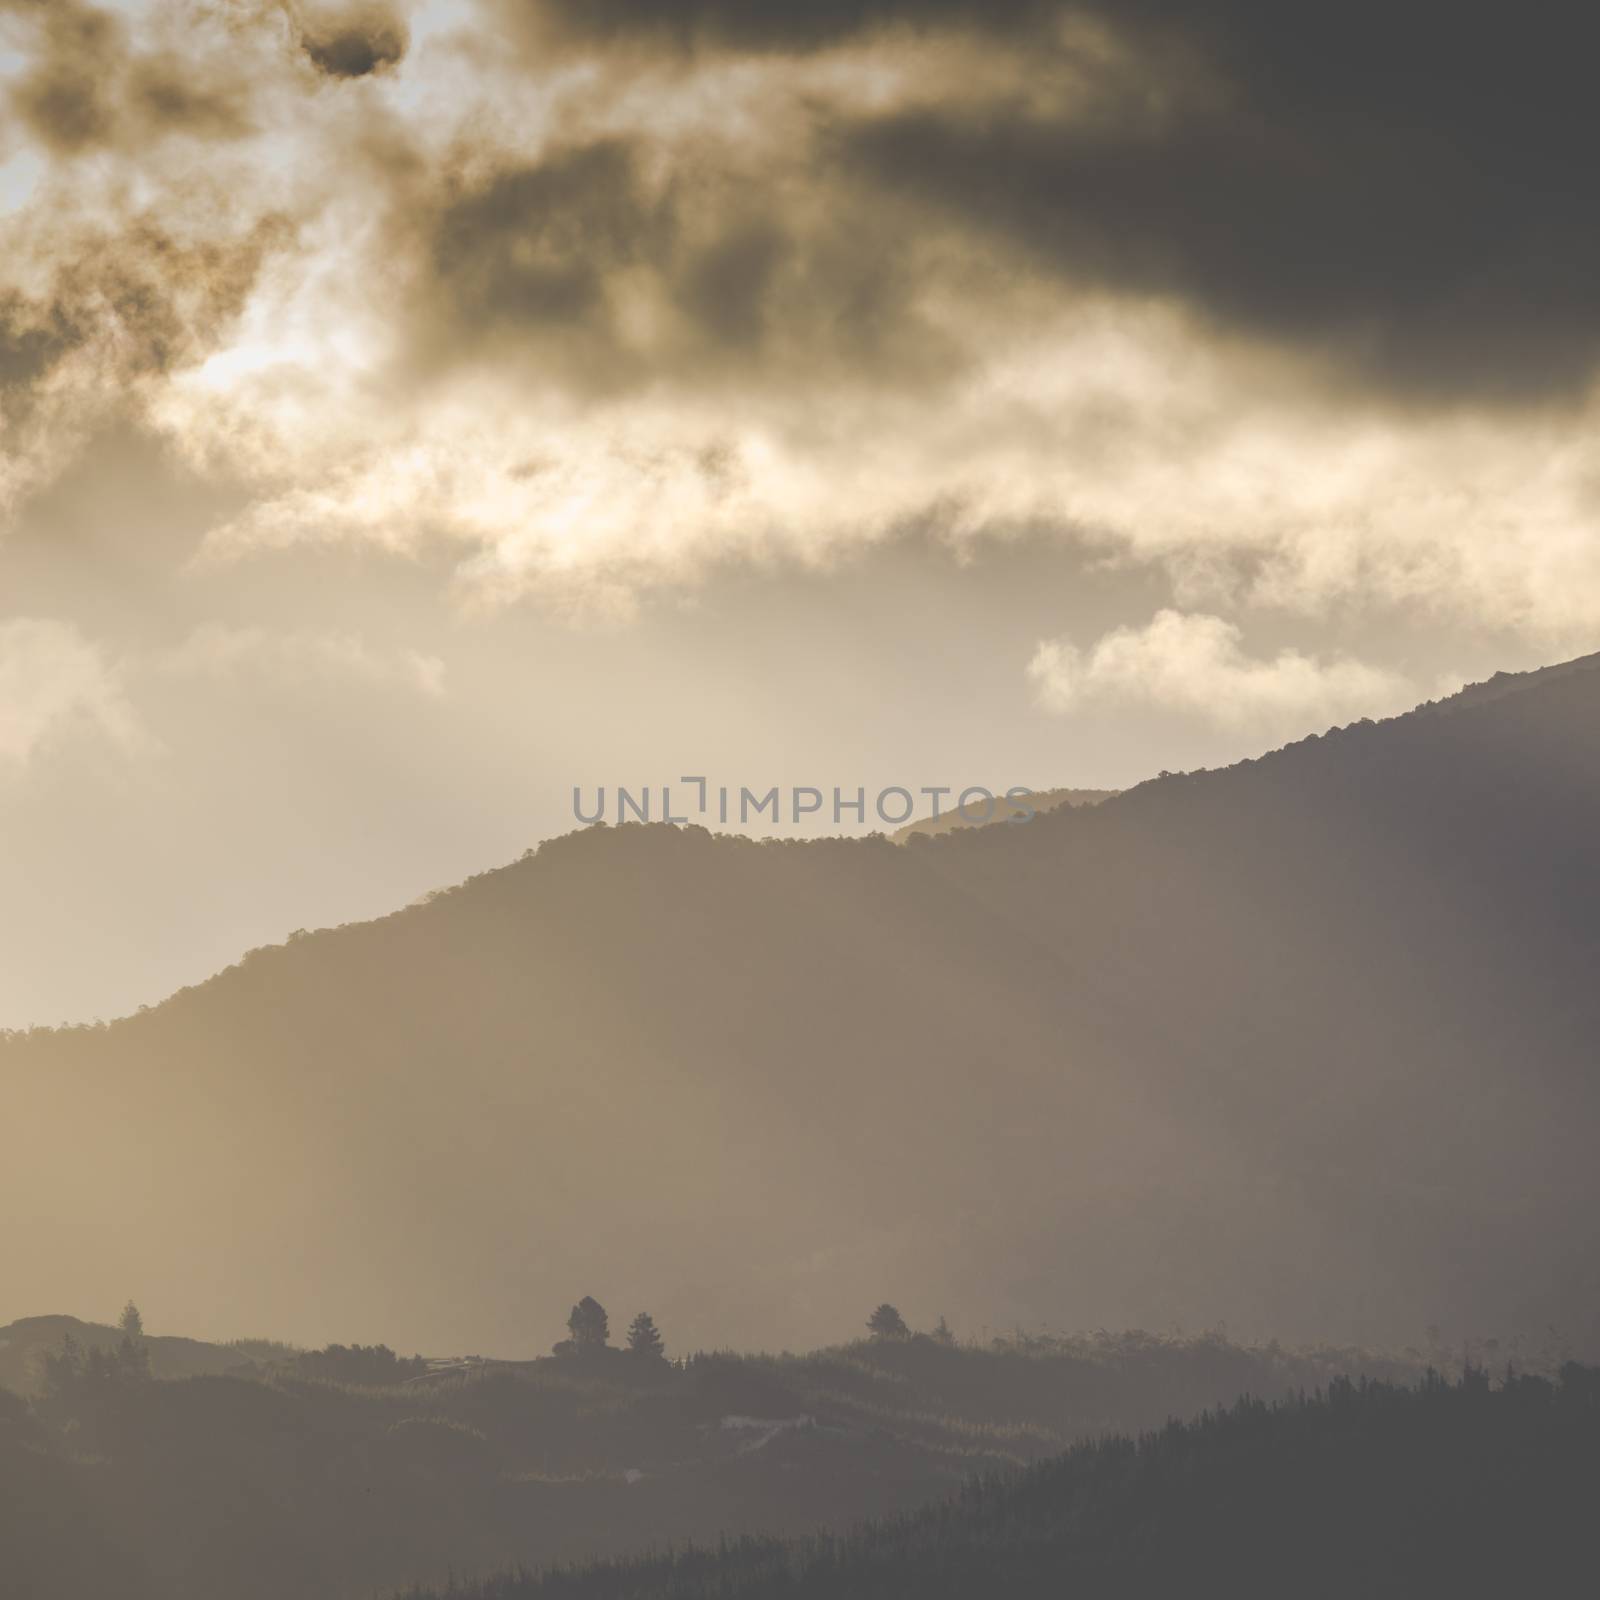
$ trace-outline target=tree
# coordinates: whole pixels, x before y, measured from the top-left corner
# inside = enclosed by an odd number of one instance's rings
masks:
[[[47,1397],[53,1399],[70,1398],[81,1381],[85,1365],[83,1351],[71,1333],[66,1332],[59,1352],[47,1352],[44,1359],[44,1386]]]
[[[941,1315],[938,1323],[931,1336],[935,1342],[948,1347],[953,1347],[956,1342],[955,1337],[945,1317]]]
[[[116,1355],[116,1370],[119,1378],[136,1381],[149,1378],[151,1374],[149,1349],[142,1339],[135,1338],[131,1333],[125,1333],[117,1348]]]
[[[135,1303],[130,1299],[123,1309],[118,1324],[120,1331],[130,1339],[142,1339],[144,1331],[141,1313]]]
[[[891,1303],[885,1302],[877,1307],[868,1320],[867,1326],[872,1337],[879,1340],[902,1339],[909,1337],[909,1329],[898,1310]]]
[[[586,1296],[571,1310],[568,1323],[574,1353],[581,1355],[598,1352],[607,1348],[609,1340],[609,1326],[607,1312],[594,1297]]]
[[[641,1311],[633,1320],[628,1331],[628,1347],[630,1352],[638,1356],[656,1360],[664,1359],[664,1349],[661,1334],[649,1313]]]

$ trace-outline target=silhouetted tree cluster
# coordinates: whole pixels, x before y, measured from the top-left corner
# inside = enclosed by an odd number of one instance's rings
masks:
[[[586,1296],[571,1309],[568,1320],[569,1337],[553,1346],[556,1356],[596,1357],[610,1351],[608,1312],[593,1296]],[[650,1313],[640,1311],[630,1324],[627,1335],[627,1350],[630,1355],[651,1360],[665,1360],[665,1351],[661,1335]]]
[[[69,1334],[64,1338],[61,1350],[47,1354],[43,1365],[46,1398],[66,1403],[69,1409],[119,1386],[147,1381],[150,1376],[149,1352],[142,1339],[126,1333],[114,1348],[83,1345]]]
[[[396,1384],[421,1375],[427,1371],[427,1362],[419,1355],[408,1360],[398,1357],[391,1348],[382,1344],[370,1346],[355,1345],[347,1346],[335,1343],[317,1351],[300,1352],[294,1359],[294,1368],[298,1375],[319,1380],[374,1387]]]

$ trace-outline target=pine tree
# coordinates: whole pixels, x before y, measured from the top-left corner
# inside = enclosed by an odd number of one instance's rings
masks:
[[[664,1349],[661,1334],[649,1313],[641,1311],[633,1320],[628,1331],[628,1348],[631,1353],[646,1358],[657,1360],[664,1359]]]
[[[79,1386],[83,1377],[85,1364],[83,1351],[70,1332],[64,1335],[60,1352],[47,1352],[44,1361],[44,1379],[46,1394],[53,1399],[71,1397]]]
[[[872,1314],[866,1325],[872,1337],[880,1340],[909,1338],[909,1329],[897,1308],[885,1301]]]
[[[118,1324],[120,1331],[126,1336],[133,1339],[142,1338],[144,1332],[141,1312],[130,1298],[122,1311]]]
[[[130,1334],[125,1333],[116,1350],[116,1371],[119,1378],[134,1381],[150,1378],[150,1358],[148,1346],[141,1339],[137,1339]]]

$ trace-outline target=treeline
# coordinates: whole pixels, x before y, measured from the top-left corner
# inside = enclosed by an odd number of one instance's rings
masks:
[[[869,1523],[848,1534],[790,1539],[746,1538],[634,1560],[617,1560],[451,1588],[453,1600],[965,1600],[981,1595],[1017,1600],[1058,1600],[1063,1595],[1168,1600],[1175,1594],[1240,1597],[1375,1597],[1551,1595],[1591,1592],[1594,1580],[1593,1514],[1600,1485],[1600,1369],[1567,1364],[1556,1381],[1508,1372],[1497,1386],[1478,1368],[1452,1383],[1432,1373],[1417,1387],[1341,1379],[1315,1394],[1270,1403],[1252,1399],[1155,1432],[1088,1442],[1029,1470],[979,1478],[934,1507]]]
[[[395,1384],[426,1374],[428,1362],[419,1355],[408,1359],[401,1358],[387,1345],[345,1345],[333,1343],[320,1350],[295,1352],[287,1358],[287,1363],[298,1376],[360,1386],[376,1387]]]

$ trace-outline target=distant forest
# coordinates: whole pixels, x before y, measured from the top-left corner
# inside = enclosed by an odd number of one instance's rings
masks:
[[[1595,1510],[1600,1501],[1600,1370],[1568,1363],[1555,1381],[1508,1372],[1497,1385],[1478,1369],[1451,1383],[1431,1373],[1415,1388],[1338,1378],[1324,1391],[1271,1403],[1247,1397],[1224,1410],[1140,1436],[1090,1441],[1032,1469],[978,1479],[933,1507],[873,1522],[841,1536],[721,1541],[716,1546],[450,1588],[451,1600],[989,1600],[1060,1600],[1064,1596],[1150,1600],[1212,1595],[1235,1600],[1402,1600],[1574,1596],[1595,1592]]]

